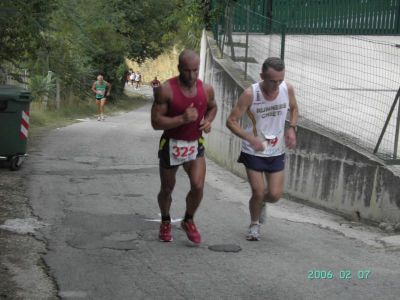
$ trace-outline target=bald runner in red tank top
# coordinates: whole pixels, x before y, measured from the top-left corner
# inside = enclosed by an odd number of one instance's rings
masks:
[[[197,95],[193,97],[186,97],[182,92],[179,86],[178,81],[178,77],[174,77],[169,80],[169,84],[171,88],[173,94],[172,101],[170,101],[168,108],[167,116],[172,117],[184,114],[185,110],[191,105],[198,110],[198,116],[197,120],[187,124],[182,125],[178,127],[170,129],[164,131],[164,136],[168,138],[174,138],[172,139],[191,141],[199,139],[202,135],[202,130],[200,130],[200,123],[204,116],[207,110],[207,97],[204,91],[203,84],[201,80],[197,79],[196,83]]]
[[[189,179],[190,187],[185,199],[186,207],[181,227],[190,241],[196,244],[201,244],[201,236],[194,221],[195,214],[203,197],[205,181],[206,168],[204,140],[202,133],[210,133],[212,124],[217,112],[217,106],[214,97],[214,88],[198,79],[200,63],[200,57],[194,50],[186,49],[179,54],[178,70],[179,75],[168,80],[154,91],[154,101],[151,111],[151,124],[155,130],[164,130],[160,139],[158,152],[160,179],[160,190],[157,199],[161,215],[161,220],[159,234],[159,240],[163,242],[173,242],[170,211],[178,168],[182,166]]]

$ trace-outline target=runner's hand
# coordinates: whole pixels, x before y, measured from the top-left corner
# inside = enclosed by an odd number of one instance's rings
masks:
[[[296,147],[297,141],[296,134],[294,130],[290,129],[289,128],[286,132],[285,139],[286,146],[290,149],[294,149]]]
[[[259,138],[255,137],[253,137],[250,141],[249,139],[250,146],[256,151],[263,151],[265,147],[264,146],[262,142]]]
[[[210,122],[203,117],[202,121],[200,122],[200,126],[199,130],[201,130],[205,132],[205,133],[209,133],[211,130],[211,122]]]
[[[196,120],[197,120],[198,116],[198,112],[196,108],[195,108],[193,103],[188,107],[187,107],[184,114],[183,113],[183,117],[185,124],[188,123],[192,122]]]

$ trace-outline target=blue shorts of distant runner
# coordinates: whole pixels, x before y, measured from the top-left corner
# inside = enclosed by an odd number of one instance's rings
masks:
[[[272,173],[277,172],[284,170],[285,162],[285,154],[280,155],[271,157],[262,157],[249,154],[241,152],[237,162],[244,164],[247,169],[255,170],[255,171]]]

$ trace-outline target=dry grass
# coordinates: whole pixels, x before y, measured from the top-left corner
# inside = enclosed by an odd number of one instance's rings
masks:
[[[149,84],[153,80],[156,75],[161,82],[179,74],[177,68],[178,62],[179,50],[174,49],[167,53],[161,55],[156,59],[152,60],[152,59],[147,60],[142,64],[140,65],[135,62],[128,60],[126,62],[129,68],[136,72],[139,71],[142,75],[144,85],[145,84]]]
[[[96,118],[97,108],[94,99],[89,98],[85,101],[74,99],[70,99],[58,110],[55,109],[43,110],[41,102],[32,102],[30,106],[30,111],[31,117],[30,119],[31,129],[35,130],[43,127],[48,128],[61,127],[76,122],[78,118]],[[148,103],[148,99],[139,95],[132,95],[124,94],[117,97],[117,101],[111,102],[108,103],[105,108],[105,114],[109,116],[121,111],[130,111]]]

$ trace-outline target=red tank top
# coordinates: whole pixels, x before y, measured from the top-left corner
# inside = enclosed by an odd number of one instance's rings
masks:
[[[207,98],[204,90],[202,81],[198,79],[196,82],[197,95],[190,98],[185,96],[182,92],[178,84],[178,76],[173,78],[169,79],[169,83],[172,90],[172,99],[169,104],[167,115],[168,116],[172,117],[183,114],[188,106],[190,106],[193,102],[193,106],[197,109],[198,113],[198,117],[196,121],[171,129],[164,131],[164,135],[168,138],[173,138],[173,139],[190,141],[199,139],[202,135],[202,131],[199,129],[201,120],[202,120],[207,110]]]

